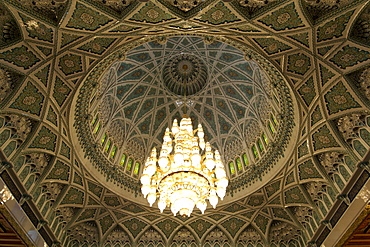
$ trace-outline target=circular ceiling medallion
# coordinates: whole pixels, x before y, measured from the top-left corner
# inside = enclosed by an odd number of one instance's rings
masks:
[[[262,181],[267,181],[278,172],[289,158],[297,136],[291,137],[296,131],[297,108],[292,90],[276,67],[262,56],[246,47],[226,39],[213,39],[186,35],[182,36],[168,36],[165,41],[161,38],[152,37],[123,47],[99,63],[84,80],[75,99],[75,125],[77,145],[81,146],[80,156],[93,176],[117,193],[123,193],[120,186],[134,192],[124,196],[131,197],[140,192],[139,178],[146,158],[154,146],[160,149],[166,128],[170,126],[175,118],[179,120],[186,110],[195,125],[201,123],[205,133],[205,138],[214,149],[218,149],[227,168],[230,181],[228,189],[230,197],[225,200],[236,200],[245,194],[245,187],[251,193],[262,186]],[[180,102],[184,95],[189,96],[187,102]]]
[[[195,55],[182,53],[171,58],[164,66],[162,75],[164,84],[169,90],[177,95],[194,95],[203,89],[207,81],[208,74],[207,73],[207,68],[203,61],[196,56]]]

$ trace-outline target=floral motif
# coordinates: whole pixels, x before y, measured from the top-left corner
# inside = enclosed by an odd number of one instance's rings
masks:
[[[57,76],[56,76],[54,88],[53,96],[56,100],[59,106],[62,106],[65,101],[68,97],[69,93],[70,95],[71,89]]]
[[[299,176],[300,180],[311,179],[315,179],[322,178],[322,177],[316,168],[312,161],[313,160],[309,160],[305,162],[299,165],[298,164]]]
[[[60,204],[83,204],[84,198],[84,193],[76,188],[70,187],[69,191],[67,193],[64,197]]]
[[[307,73],[311,66],[311,62],[310,58],[306,55],[302,53],[297,53],[299,54],[295,54],[288,56],[288,61],[287,70],[294,73],[301,75],[303,75]]]
[[[12,63],[17,66],[22,67],[27,70],[41,60],[37,57],[30,51],[28,49],[26,46],[20,46],[22,47],[17,47],[7,51],[0,53],[0,59],[2,59],[8,62]]]
[[[51,28],[47,28],[45,25],[30,18],[22,14],[20,14],[20,16],[22,19],[28,33],[31,38],[35,38],[39,40],[46,41],[52,43],[53,41],[53,31]]]
[[[361,106],[352,96],[344,85],[343,82],[338,82],[335,86],[334,85],[326,95],[325,93],[326,106],[328,110],[329,114],[332,114],[340,112],[348,109],[361,107]]]
[[[293,29],[301,27],[305,26],[304,25],[295,8],[296,8],[294,3],[291,3],[280,9],[260,19],[259,21],[268,26],[271,26],[274,30],[279,31],[281,31],[287,29]]]
[[[204,22],[208,22],[208,23],[216,25],[225,23],[229,23],[241,20],[234,14],[225,6],[223,2],[219,1],[221,2],[218,3],[199,18],[198,20]]]
[[[281,42],[273,38],[254,38],[254,39],[269,55],[274,54],[291,49],[292,47]]]
[[[92,53],[101,55],[103,52],[107,50],[116,39],[117,38],[95,38],[95,39],[77,48],[80,50],[87,51]]]
[[[59,65],[59,67],[65,75],[70,75],[82,71],[82,64],[81,66],[82,61],[81,57],[77,55],[70,54],[68,55],[64,55],[64,56],[60,58]]]
[[[157,6],[153,3],[152,2],[148,2],[143,8],[141,8],[139,12],[133,15],[130,19],[130,20],[142,22],[153,23],[157,23],[173,19],[175,19],[175,17],[169,14],[164,12],[161,8]]]
[[[65,181],[69,181],[70,170],[70,166],[59,160],[57,160],[53,168],[50,172],[46,178],[47,179],[52,179],[50,180],[56,179]]]
[[[349,20],[353,13],[353,11],[350,11],[345,14],[333,20],[328,22],[324,25],[318,28],[317,38],[318,42],[319,42],[331,39],[335,37],[337,38],[341,36],[347,25]]]
[[[18,109],[27,112],[37,115],[39,115],[41,111],[41,109],[43,105],[44,97],[42,93],[30,82],[28,82],[26,86],[18,97],[10,106],[10,108]]]
[[[369,59],[370,57],[370,52],[363,50],[360,49],[356,47],[351,47],[348,45],[342,47],[342,49],[331,58],[330,61],[337,65],[339,67],[343,69],[356,65]]]
[[[32,148],[46,149],[51,151],[55,151],[56,143],[56,135],[50,130],[44,126],[43,125],[38,133],[38,134],[34,139],[32,143],[29,147]]]
[[[103,15],[96,11],[95,11],[88,7],[78,2],[77,2],[75,10],[71,18],[67,24],[66,26],[70,28],[79,29],[83,29],[91,31],[94,31],[112,21],[113,20],[107,17],[108,16]]]
[[[326,125],[325,125],[319,129],[312,135],[314,147],[315,150],[317,150],[325,148],[335,147],[339,147],[339,145],[335,140],[333,136],[331,135],[330,131]]]
[[[311,104],[316,95],[314,83],[313,77],[310,77],[298,90],[298,91],[302,97],[308,107]]]

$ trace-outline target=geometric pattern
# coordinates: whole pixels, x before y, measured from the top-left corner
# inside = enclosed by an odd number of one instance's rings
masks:
[[[343,215],[347,206],[338,197],[343,190],[348,191],[351,198],[355,198],[367,176],[350,188],[348,182],[363,171],[356,165],[364,161],[369,149],[369,121],[365,117],[355,141],[345,142],[337,124],[341,118],[369,111],[369,104],[358,83],[363,71],[370,63],[370,49],[359,25],[366,11],[365,0],[353,1],[345,6],[336,4],[313,15],[307,1],[290,0],[262,2],[255,8],[241,6],[238,1],[204,1],[186,13],[165,1],[148,2],[130,1],[112,3],[108,1],[58,1],[55,6],[44,1],[22,0],[1,2],[0,93],[1,102],[0,133],[1,151],[8,162],[14,166],[2,172],[2,178],[34,225],[48,246],[60,242],[62,246],[91,247],[98,243],[102,246],[169,246],[176,245],[199,246],[264,246],[307,246],[311,240],[317,246],[323,245],[335,235],[322,221],[328,219],[333,226]],[[177,97],[163,85],[161,66],[174,57],[193,56],[204,64],[205,86],[187,97],[188,112],[195,124],[202,123],[208,142],[228,155],[221,155],[227,165],[232,161],[235,166],[226,197],[215,209],[208,207],[204,215],[197,209],[188,218],[174,217],[168,209],[160,214],[156,205],[150,207],[144,202],[137,185],[144,165],[141,161],[134,175],[135,162],[144,160],[153,146],[160,146],[166,126],[183,114],[182,96]],[[98,170],[110,169],[105,177],[88,172],[87,167]],[[76,126],[81,126],[81,132],[91,134],[91,140],[74,133]],[[85,108],[76,108],[80,95],[90,95],[82,99]],[[84,88],[83,84],[87,78],[91,79],[90,88]],[[25,192],[33,197],[29,200],[20,199]],[[106,143],[110,139],[111,147],[101,144],[106,133]],[[83,152],[80,143],[89,143]],[[105,160],[107,167],[94,160]],[[279,136],[280,131],[285,128],[290,130]],[[39,223],[39,219],[47,220],[48,224]],[[260,164],[276,164],[267,168]],[[321,13],[326,14],[314,20]],[[114,145],[118,151],[112,152]]]

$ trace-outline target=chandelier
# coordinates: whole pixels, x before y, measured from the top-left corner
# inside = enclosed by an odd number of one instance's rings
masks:
[[[168,206],[174,215],[178,213],[183,216],[190,216],[195,206],[203,213],[206,209],[207,205],[207,198],[214,209],[218,203],[218,196],[223,200],[228,183],[228,179],[218,150],[213,152],[210,144],[204,142],[204,132],[200,123],[197,129],[193,131],[192,120],[188,117],[184,115],[179,125],[175,118],[171,131],[167,128],[164,135],[162,147],[158,158],[156,147],[151,151],[151,155],[147,158],[141,179],[142,186],[141,190],[151,207],[158,198],[158,206],[161,212]]]

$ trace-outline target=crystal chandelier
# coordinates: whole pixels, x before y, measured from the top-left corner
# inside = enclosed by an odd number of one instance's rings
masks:
[[[218,203],[218,196],[222,201],[225,195],[228,180],[220,154],[217,150],[213,152],[210,144],[204,142],[204,132],[200,123],[197,129],[193,130],[191,119],[185,115],[181,121],[179,126],[175,118],[171,131],[167,127],[163,140],[162,147],[158,158],[156,148],[153,148],[150,156],[147,160],[141,178],[142,188],[142,192],[149,202],[151,207],[158,197],[158,206],[161,212],[169,205],[174,216],[178,213],[183,216],[189,216],[196,205],[203,214],[207,206],[206,200],[207,198],[214,209]]]

